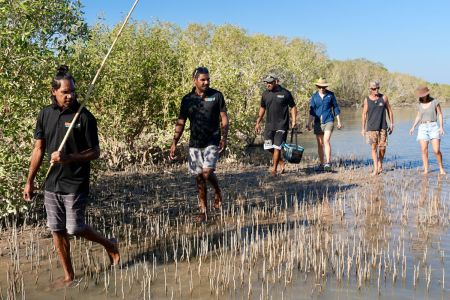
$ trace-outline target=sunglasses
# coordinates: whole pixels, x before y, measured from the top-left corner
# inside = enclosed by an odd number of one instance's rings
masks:
[[[378,90],[380,88],[369,88],[372,90]]]

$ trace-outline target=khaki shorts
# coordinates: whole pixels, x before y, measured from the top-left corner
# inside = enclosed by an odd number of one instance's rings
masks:
[[[376,144],[381,148],[385,148],[387,145],[387,139],[388,141],[387,135],[387,131],[386,129],[382,129],[379,131],[367,131],[366,134],[366,143],[370,145]]]
[[[322,124],[318,122],[316,123],[315,121],[314,126],[314,134],[318,135],[320,134],[324,134],[325,131],[333,131],[334,127],[334,122],[328,122],[324,124]]]

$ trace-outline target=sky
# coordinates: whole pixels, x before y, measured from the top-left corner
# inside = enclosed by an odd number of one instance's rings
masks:
[[[450,0],[381,0],[375,1],[353,0],[324,0],[318,1],[296,0],[279,1],[255,0],[190,1],[174,0],[140,0],[132,15],[132,19],[150,23],[156,20],[174,23],[184,28],[189,23],[213,24],[217,25],[230,24],[243,28],[250,34],[260,33],[273,36],[299,37],[323,44],[330,59],[344,60],[362,58],[383,64],[389,71],[403,73],[418,77],[430,82],[450,84],[450,18],[447,14],[450,10]],[[104,23],[112,25],[122,22],[135,0],[81,0],[86,21],[92,26],[101,18]]]

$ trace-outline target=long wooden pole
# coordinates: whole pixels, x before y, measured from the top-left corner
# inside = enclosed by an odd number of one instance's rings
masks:
[[[79,116],[81,111],[89,99],[96,81],[102,69],[114,46],[122,32],[123,29],[127,23],[133,11],[139,0],[136,0],[132,6],[121,27],[118,33],[109,49],[96,73],[96,74],[89,86],[88,91],[85,98],[83,102],[79,107],[60,145],[57,151],[62,151],[63,148],[73,128],[75,123]],[[47,178],[50,173],[53,166],[52,162],[46,174],[43,184],[44,184]]]

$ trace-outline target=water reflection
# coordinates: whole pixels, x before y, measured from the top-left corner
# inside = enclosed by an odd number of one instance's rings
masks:
[[[409,130],[416,114],[416,107],[403,107],[394,109],[395,130],[389,137],[385,161],[395,163],[395,166],[409,168],[416,168],[422,166],[420,147],[417,143],[415,135],[409,136]],[[344,108],[341,112],[341,117],[343,124],[343,129],[334,131],[331,139],[332,147],[332,157],[343,156],[348,157],[350,155],[360,159],[367,159],[371,157],[370,147],[365,143],[365,139],[360,135],[361,125],[361,113],[360,109],[350,108]],[[310,155],[317,158],[316,140],[313,133],[305,131],[299,136],[301,145],[305,148],[305,155]],[[445,135],[441,140],[441,150],[443,154],[444,168],[449,169],[449,162],[445,155],[450,152],[450,143]],[[450,105],[443,105],[444,126],[444,130],[449,132],[450,126],[447,121],[450,115]],[[430,155],[430,172],[434,173],[438,171],[436,159]]]

